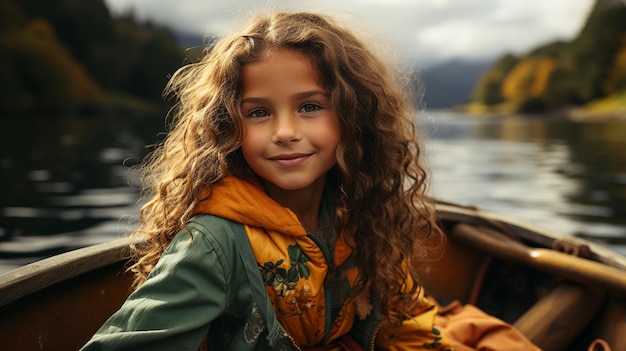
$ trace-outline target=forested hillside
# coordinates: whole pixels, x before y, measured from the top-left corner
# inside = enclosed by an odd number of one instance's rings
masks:
[[[119,96],[131,96],[146,101],[160,101],[162,90],[171,74],[184,63],[183,49],[177,44],[172,33],[166,28],[147,23],[138,23],[131,14],[113,19],[103,0],[90,0],[86,1],[66,0],[45,1],[37,0],[0,0],[0,105],[0,112],[27,112],[38,111],[50,113],[111,104]]]
[[[491,111],[508,112],[539,113],[558,110],[579,106],[590,106],[599,102],[611,103],[614,111],[622,109],[626,112],[626,2],[619,0],[597,0],[585,24],[576,38],[569,42],[556,42],[538,48],[520,58],[509,54],[500,58],[479,80],[473,94],[473,108],[479,112]]]

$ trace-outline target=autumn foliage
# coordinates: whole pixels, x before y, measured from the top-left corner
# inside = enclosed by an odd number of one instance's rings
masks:
[[[557,42],[541,46],[521,58],[509,54],[502,57],[481,77],[476,86],[472,101],[491,106],[507,105],[510,110],[522,112],[539,112],[590,103],[589,102],[626,91],[626,3],[608,0],[597,0],[584,26],[576,38],[569,42]]]
[[[122,94],[149,101],[162,101],[161,92],[170,74],[183,64],[183,50],[177,43],[169,30],[149,23],[137,23],[131,14],[117,18],[112,18],[103,0],[76,1],[70,0],[42,1],[38,0],[0,0],[0,71],[0,112],[29,112],[38,111],[47,113],[62,112],[87,108],[97,108],[107,103],[104,94]]]

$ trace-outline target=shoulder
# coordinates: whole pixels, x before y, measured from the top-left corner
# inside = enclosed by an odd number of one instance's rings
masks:
[[[193,255],[204,255],[210,252],[217,255],[220,262],[224,265],[231,266],[236,263],[239,250],[236,239],[236,235],[245,235],[245,230],[242,224],[212,215],[204,214],[200,214],[191,218],[187,223],[175,236],[167,251],[173,250]]]
[[[235,240],[233,236],[236,231],[244,231],[243,225],[218,216],[206,214],[198,214],[191,218],[188,222],[185,228],[182,229],[179,235],[183,232],[191,233],[192,234],[197,233],[203,236],[209,236],[221,241]]]
[[[154,276],[160,276],[157,280],[172,279],[181,279],[187,281],[189,277],[203,276],[202,282],[221,286],[226,290],[242,282],[238,273],[242,268],[239,249],[235,237],[240,229],[245,236],[245,230],[241,224],[210,215],[197,215],[190,220],[174,237],[163,253],[148,279]]]
[[[207,214],[198,214],[191,218],[181,230],[177,233],[171,244],[184,243],[203,246],[204,245],[220,247],[231,246],[236,243],[235,238],[237,234],[245,233],[244,225],[224,218]]]

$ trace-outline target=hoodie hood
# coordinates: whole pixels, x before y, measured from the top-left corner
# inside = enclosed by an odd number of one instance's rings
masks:
[[[198,204],[194,212],[213,215],[250,226],[263,228],[276,231],[289,236],[306,236],[306,231],[299,221],[296,215],[291,210],[280,205],[266,194],[260,182],[252,177],[245,180],[230,176],[213,185],[209,198]]]

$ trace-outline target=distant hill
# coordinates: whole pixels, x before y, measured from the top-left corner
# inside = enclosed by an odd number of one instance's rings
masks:
[[[481,76],[473,94],[473,109],[478,112],[485,111],[533,113],[541,113],[579,106],[588,106],[599,101],[611,101],[615,109],[621,109],[626,114],[626,3],[622,0],[596,0],[586,22],[576,38],[568,42],[556,42],[541,46],[520,57],[508,54],[500,58]]]
[[[491,62],[486,61],[482,62],[466,61],[458,59],[424,68],[415,73],[416,81],[413,83],[425,88],[425,94],[424,101],[427,108],[448,108],[468,103],[471,98],[471,93],[479,76],[490,66]],[[186,55],[191,59],[198,55],[198,49],[202,49],[207,40],[204,36],[194,33],[178,32],[174,32],[174,37],[181,47],[186,48]]]
[[[93,107],[97,105],[122,103],[121,100],[148,101],[159,105],[162,101],[161,93],[171,74],[184,63],[182,49],[175,40],[169,29],[149,22],[137,22],[132,14],[113,18],[103,0],[76,1],[72,0],[43,1],[39,0],[0,0],[0,70],[5,73],[0,76],[0,111],[25,112],[39,111],[49,113]],[[118,101],[110,101],[113,95]]]
[[[424,102],[427,108],[447,108],[456,106],[470,102],[472,92],[480,75],[492,64],[487,61],[482,62],[466,61],[457,59],[441,64],[430,67],[426,67],[418,72],[424,86],[425,91]]]

